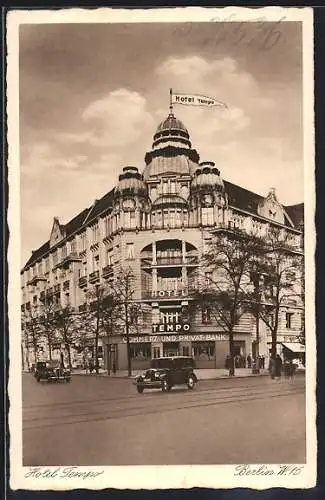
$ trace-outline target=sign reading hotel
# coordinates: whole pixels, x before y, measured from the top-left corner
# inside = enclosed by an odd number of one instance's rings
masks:
[[[175,323],[164,323],[160,324],[152,324],[152,333],[176,333],[187,332],[191,329],[190,328],[189,324],[183,323],[185,324]]]
[[[189,294],[188,293],[187,291],[183,289],[184,290],[166,290],[152,291],[151,294],[152,297],[156,298],[161,297],[159,298],[174,297],[181,297],[181,296],[185,297]]]

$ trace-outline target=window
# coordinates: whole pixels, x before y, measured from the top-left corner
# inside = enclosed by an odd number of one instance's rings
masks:
[[[63,259],[67,257],[67,246],[65,245],[66,246],[62,247],[61,254],[62,259]]]
[[[202,323],[207,323],[211,322],[211,312],[210,308],[206,307],[202,309]]]
[[[99,256],[98,254],[93,256],[93,270],[96,271],[99,269]]]
[[[80,237],[81,251],[85,251],[86,249],[86,234],[85,232],[81,234]]]
[[[111,266],[112,264],[113,266],[113,249],[111,248],[107,250],[106,257],[106,264]]]
[[[71,241],[70,244],[70,249],[71,253],[75,253],[76,251],[76,241],[75,239]]]
[[[56,266],[58,261],[58,255],[56,250],[55,252],[53,252],[52,256],[53,266]]]
[[[126,258],[129,259],[133,259],[135,258],[134,251],[134,243],[127,243],[126,248]]]
[[[287,312],[286,315],[286,327],[287,329],[291,329],[292,327],[292,325],[293,313]]]
[[[153,358],[160,358],[160,348],[158,347],[153,347]]]
[[[170,183],[170,192],[171,194],[175,194],[176,192],[176,184],[175,180],[171,180]]]
[[[206,272],[205,275],[205,285],[207,286],[211,286],[212,284],[212,272]]]
[[[93,242],[97,242],[99,238],[99,227],[98,222],[92,226],[92,240]]]
[[[183,356],[187,356],[191,355],[189,353],[189,347],[187,346],[183,346],[182,349],[182,354]]]
[[[214,220],[213,213],[213,207],[202,207],[202,225],[213,225]]]
[[[49,272],[50,265],[49,264],[49,257],[46,257],[45,262],[45,272]]]
[[[209,360],[214,359],[215,353],[215,343],[212,341],[208,341],[206,342],[192,342],[192,346],[193,354],[194,358],[200,360]]]
[[[168,194],[169,191],[168,186],[168,181],[164,180],[166,181],[163,181],[163,194]]]
[[[129,211],[124,213],[124,220],[125,228],[135,228],[136,226],[136,215],[134,209],[133,211]]]
[[[130,346],[131,355],[131,359],[136,360],[146,360],[151,359],[151,343],[149,342],[147,343],[131,343]]]
[[[38,276],[42,275],[42,262],[39,262],[37,265],[37,274]]]
[[[87,263],[85,262],[83,262],[83,267],[82,272],[83,276],[87,276]]]
[[[106,216],[105,219],[105,235],[108,236],[110,235],[111,231],[111,221],[110,216]]]

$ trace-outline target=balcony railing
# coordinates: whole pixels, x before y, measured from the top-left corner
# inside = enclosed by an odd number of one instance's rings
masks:
[[[72,262],[77,262],[81,261],[81,259],[78,254],[77,252],[72,252],[63,258],[63,259],[60,265],[63,267],[68,267],[69,263]]]
[[[97,270],[95,271],[91,273],[90,273],[89,277],[89,281],[90,283],[94,283],[99,280],[99,270]]]
[[[197,265],[198,263],[198,256],[186,256],[184,260],[182,256],[172,256],[168,257],[157,257],[155,265],[153,262],[151,258],[146,257],[141,259],[142,265],[143,267],[150,266],[180,266]]]
[[[44,276],[40,275],[37,275],[32,278],[32,279],[27,282],[27,285],[35,285],[40,281],[47,281],[47,280]]]
[[[79,278],[79,287],[82,288],[86,286],[87,286],[87,276],[83,276]]]
[[[113,267],[112,265],[109,265],[105,266],[102,270],[102,272],[103,278],[107,278],[112,276],[113,274]]]

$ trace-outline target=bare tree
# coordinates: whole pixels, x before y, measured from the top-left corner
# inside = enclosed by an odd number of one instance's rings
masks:
[[[49,359],[52,360],[52,353],[53,345],[56,340],[56,307],[55,303],[51,300],[45,295],[44,299],[41,302],[39,309],[39,314],[38,318],[39,324],[42,329],[46,339],[48,345],[49,355]]]
[[[118,322],[124,330],[126,339],[127,349],[128,377],[132,375],[130,339],[130,335],[133,329],[136,333],[138,329],[138,320],[142,312],[142,306],[134,300],[135,288],[135,277],[132,269],[127,268],[125,269],[121,269],[114,280],[110,284],[116,303],[116,314],[118,317]]]
[[[107,329],[113,327],[112,321],[116,311],[120,304],[119,303],[113,291],[108,286],[102,285],[96,285],[88,291],[86,298],[87,298],[87,306],[86,310],[83,314],[82,317],[84,325],[89,332],[91,332],[94,340],[94,357],[96,374],[99,370],[98,359],[98,348],[100,333],[109,330]]]
[[[251,269],[253,264],[261,253],[262,243],[260,239],[239,230],[221,230],[216,232],[203,259],[203,265],[209,276],[195,291],[194,295],[196,302],[201,308],[207,308],[214,317],[217,323],[227,332],[229,340],[229,353],[228,362],[229,376],[233,376],[235,372],[234,355],[234,330],[242,315],[250,309],[247,300],[249,290]]]
[[[22,317],[22,329],[24,333],[25,342],[27,346],[27,349],[29,349],[29,345],[32,344],[34,353],[34,360],[36,365],[38,358],[38,350],[42,332],[40,327],[37,307],[32,305],[27,310],[26,308]]]
[[[271,332],[272,345],[271,346],[271,357],[276,356],[277,337],[281,312],[284,306],[289,304],[291,300],[296,302],[303,301],[303,255],[301,251],[292,245],[290,241],[291,235],[283,230],[272,229],[264,243],[262,255],[254,262],[254,270],[256,278],[260,283],[260,301],[258,305],[258,311],[259,317],[265,324]]]
[[[58,331],[60,335],[61,339],[65,346],[68,356],[68,364],[70,369],[72,369],[71,354],[71,348],[75,341],[77,337],[77,326],[78,314],[69,306],[63,307],[58,303],[55,308],[55,324]]]

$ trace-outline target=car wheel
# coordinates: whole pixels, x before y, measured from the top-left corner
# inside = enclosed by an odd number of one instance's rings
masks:
[[[66,378],[66,382],[69,383],[71,382],[71,379],[70,378]]]
[[[167,380],[165,378],[162,382],[162,391],[165,392],[169,391],[171,388]]]
[[[193,377],[194,376],[189,376],[187,383],[188,388],[192,390],[192,388],[193,390],[195,385],[195,381]]]
[[[137,392],[141,394],[143,393],[144,389],[143,385],[139,385],[138,383],[137,388]]]

